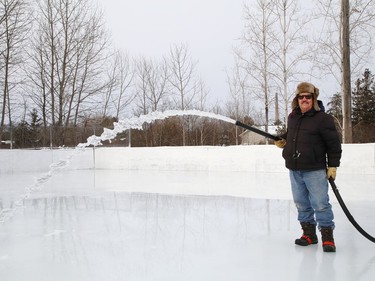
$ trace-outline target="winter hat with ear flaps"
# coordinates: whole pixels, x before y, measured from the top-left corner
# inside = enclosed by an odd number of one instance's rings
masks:
[[[298,95],[302,93],[311,93],[313,96],[313,106],[316,111],[320,111],[320,108],[318,104],[319,89],[314,86],[313,84],[307,82],[303,82],[298,85],[296,90],[295,93],[295,97],[292,102],[292,108],[293,110],[298,107]]]

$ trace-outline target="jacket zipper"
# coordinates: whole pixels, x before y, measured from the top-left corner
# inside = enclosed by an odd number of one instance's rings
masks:
[[[295,133],[293,137],[293,152],[292,157],[294,160],[294,165],[297,169],[297,161],[300,156],[300,153],[297,148],[297,144],[298,136],[302,121],[302,119],[304,116],[304,114],[302,114],[302,115],[299,119],[297,125],[296,123],[296,128]]]

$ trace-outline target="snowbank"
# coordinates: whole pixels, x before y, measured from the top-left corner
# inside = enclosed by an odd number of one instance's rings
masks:
[[[261,172],[286,172],[280,149],[272,145],[254,145],[252,146],[240,146],[218,147],[207,146],[201,147],[168,147],[146,148],[99,148],[43,150],[0,150],[0,156],[1,162],[0,173],[39,172],[49,171],[51,163],[69,170],[92,169],[154,170],[183,171],[238,171]],[[343,144],[343,155],[339,172],[345,174],[375,174],[375,144]]]

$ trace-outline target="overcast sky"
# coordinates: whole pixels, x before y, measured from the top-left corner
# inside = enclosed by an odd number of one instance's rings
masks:
[[[225,100],[229,99],[226,71],[230,71],[233,66],[233,46],[238,45],[238,39],[244,30],[243,5],[252,1],[240,0],[97,0],[104,12],[107,26],[112,36],[113,42],[116,47],[128,52],[131,57],[142,56],[149,58],[160,58],[164,55],[168,55],[170,47],[174,44],[187,43],[194,60],[198,62],[197,70],[210,93],[209,100],[212,104],[220,99]],[[326,105],[332,93],[340,89],[336,81],[332,79],[311,80],[307,76],[304,80],[314,83],[320,90],[320,97]],[[309,10],[310,2],[304,2],[301,8]]]
[[[187,43],[194,60],[198,61],[197,69],[210,92],[211,100],[216,100],[216,97],[226,98],[228,90],[225,70],[231,68],[233,59],[232,47],[243,29],[242,9],[243,5],[243,0],[97,0],[104,11],[108,28],[112,34],[115,46],[126,51],[132,56],[140,55],[153,58],[159,58],[168,54],[170,46],[174,44]]]

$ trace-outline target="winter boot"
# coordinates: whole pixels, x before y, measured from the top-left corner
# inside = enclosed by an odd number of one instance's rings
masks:
[[[336,252],[336,249],[333,236],[333,229],[329,227],[322,227],[320,231],[321,231],[322,237],[322,241],[323,251],[326,252]]]
[[[303,234],[301,237],[301,238],[295,240],[295,244],[298,245],[303,246],[307,246],[311,244],[316,244],[318,243],[318,239],[316,233],[316,226],[307,222],[305,222],[301,223]]]

